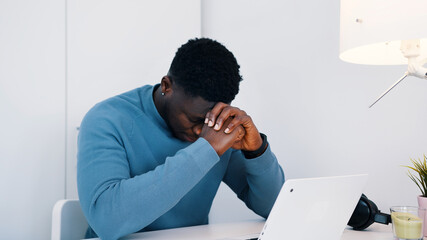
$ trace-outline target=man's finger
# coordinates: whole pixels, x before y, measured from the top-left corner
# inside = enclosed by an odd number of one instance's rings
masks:
[[[220,102],[218,102],[207,114],[205,119],[205,123],[208,124],[209,127],[213,127],[216,121],[217,116],[221,113],[222,109],[230,105]]]
[[[239,108],[235,107],[228,106],[224,108],[223,109],[218,117],[217,117],[215,125],[214,130],[219,130],[222,128],[223,124],[227,119],[237,117],[235,116],[240,116],[244,114]]]

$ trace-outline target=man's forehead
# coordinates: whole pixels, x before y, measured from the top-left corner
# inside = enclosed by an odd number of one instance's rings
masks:
[[[196,97],[190,97],[184,107],[188,113],[190,113],[195,116],[202,117],[204,117],[208,111],[209,111],[214,107],[216,103],[214,102],[210,102],[203,99],[202,97],[198,96]]]
[[[187,92],[180,86],[178,84],[174,84],[174,91],[176,95],[174,101],[178,101],[178,104],[182,106],[180,108],[186,112],[188,114],[199,117],[199,116],[203,115],[203,116],[214,107],[216,103],[215,102],[211,102],[206,100],[200,96],[193,96]]]

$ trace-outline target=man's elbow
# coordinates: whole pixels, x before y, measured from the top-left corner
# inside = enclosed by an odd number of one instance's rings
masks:
[[[116,221],[115,217],[111,216],[102,213],[102,210],[98,209],[99,210],[91,210],[88,218],[88,222],[90,226],[100,239],[105,240],[115,240],[126,235],[127,235],[123,230],[123,225],[122,225]]]

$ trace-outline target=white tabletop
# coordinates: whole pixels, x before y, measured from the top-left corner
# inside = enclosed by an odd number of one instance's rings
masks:
[[[233,223],[228,223],[212,224],[189,227],[171,229],[138,233],[132,234],[122,238],[127,240],[132,239],[157,240],[162,239],[174,240],[185,239],[189,240],[194,239],[200,240],[201,239],[207,240],[220,239],[241,239],[242,236],[254,237],[261,231],[265,221],[257,220],[253,221],[249,221]],[[391,224],[389,225],[385,225],[374,223],[368,228],[362,231],[355,231],[348,228],[344,230],[341,240],[393,240]]]
[[[374,223],[366,229],[362,231],[357,231],[353,230],[349,227],[345,230],[342,236],[341,240],[393,240],[392,228],[391,224],[387,225],[382,224]]]

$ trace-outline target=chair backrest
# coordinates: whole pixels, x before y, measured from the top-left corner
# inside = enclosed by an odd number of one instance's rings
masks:
[[[86,231],[88,227],[88,224],[86,219],[82,212],[79,200],[71,199],[73,200],[67,199],[63,200],[59,200],[54,206],[52,214],[52,225],[51,240],[71,240],[84,239]]]

